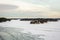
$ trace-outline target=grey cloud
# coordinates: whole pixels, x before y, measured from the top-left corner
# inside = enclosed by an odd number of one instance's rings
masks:
[[[7,10],[19,8],[17,6],[13,5],[4,4],[0,4],[0,10]]]
[[[11,12],[7,13],[9,12],[5,13],[6,12],[2,13],[1,12],[0,17],[47,17],[43,15],[45,13],[40,12],[42,13],[38,12]]]
[[[52,11],[60,11],[60,0],[54,0],[50,3],[50,7]]]

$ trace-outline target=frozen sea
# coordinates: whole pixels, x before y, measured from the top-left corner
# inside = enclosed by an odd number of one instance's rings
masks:
[[[54,22],[50,22],[42,24],[30,24],[30,21],[22,21],[16,20],[13,20],[9,21],[0,23],[0,40],[60,40],[60,21]],[[40,35],[40,36],[39,37],[39,35]]]

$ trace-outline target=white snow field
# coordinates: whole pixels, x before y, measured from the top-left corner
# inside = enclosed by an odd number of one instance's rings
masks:
[[[50,22],[42,24],[30,24],[30,21],[23,21],[15,20],[11,20],[9,23],[9,21],[1,23],[0,24],[0,40],[60,40],[60,21],[54,22]]]

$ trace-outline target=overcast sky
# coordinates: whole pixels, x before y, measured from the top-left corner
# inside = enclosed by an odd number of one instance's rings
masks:
[[[53,18],[54,16],[55,18],[58,17],[60,18],[60,0],[0,0],[0,17],[45,17],[43,18],[48,17],[46,18],[51,17]]]

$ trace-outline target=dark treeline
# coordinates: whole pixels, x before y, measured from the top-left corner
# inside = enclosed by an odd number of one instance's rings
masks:
[[[12,19],[8,19],[3,17],[1,19],[0,17],[0,22],[4,22],[9,21]]]
[[[53,21],[51,22],[60,20],[60,18],[23,18],[25,19],[21,19],[21,21],[31,21],[30,24],[38,24],[43,23],[41,24],[49,22],[50,20],[50,22]]]
[[[46,23],[49,21],[52,22],[50,21],[54,22],[52,21],[56,21],[60,20],[60,18],[10,18],[10,19],[2,17],[1,19],[0,17],[0,22],[4,22],[13,20],[17,20],[20,19],[20,21],[31,21],[30,24],[35,24]]]

